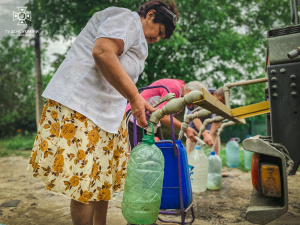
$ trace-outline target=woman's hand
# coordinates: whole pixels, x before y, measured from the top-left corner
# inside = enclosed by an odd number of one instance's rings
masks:
[[[198,134],[193,128],[189,127],[185,130],[185,132],[187,137],[193,142],[197,142],[196,138],[193,136],[198,136]]]
[[[204,131],[202,134],[204,139],[203,140],[205,143],[211,147],[213,146],[213,140],[210,134],[206,132],[204,135]]]
[[[146,120],[145,110],[152,112],[156,111],[157,109],[150,106],[147,102],[141,95],[137,94],[130,100],[129,100],[131,107],[131,113],[136,117],[137,121],[140,126],[144,127],[148,126],[148,124]]]

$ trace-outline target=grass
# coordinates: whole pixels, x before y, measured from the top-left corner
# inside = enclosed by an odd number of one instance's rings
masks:
[[[19,134],[14,137],[12,137],[4,139],[0,139],[0,157],[8,156],[13,155],[28,157],[31,155],[31,151],[27,151],[27,150],[31,150],[34,143],[36,133],[32,134],[28,134],[24,135]],[[226,166],[226,155],[225,144],[222,143],[221,145],[220,156],[221,160],[222,158],[222,163],[223,167]],[[237,168],[245,172],[250,171],[244,167],[244,151],[240,150],[240,164]],[[210,149],[207,145],[203,150],[207,156],[210,154]],[[300,167],[299,165],[298,171],[300,171]]]
[[[13,137],[2,139],[0,141],[0,157],[8,156],[13,155],[23,156],[26,157],[30,156],[31,152],[32,151],[25,151],[27,150],[31,150],[34,143],[35,138],[35,134],[31,134],[23,135],[19,134]]]

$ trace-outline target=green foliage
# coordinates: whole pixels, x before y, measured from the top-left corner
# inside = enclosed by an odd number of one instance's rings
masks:
[[[168,40],[162,40],[158,43],[149,46],[149,55],[146,62],[146,66],[137,84],[138,87],[147,86],[157,79],[166,78],[175,78],[187,81],[198,80],[203,82],[210,87],[219,87],[227,83],[264,77],[266,45],[266,32],[273,28],[290,25],[290,2],[286,0],[277,1],[245,0],[236,1],[224,0],[177,0],[180,16],[174,35]],[[38,30],[44,38],[55,40],[62,35],[66,39],[77,36],[94,13],[111,6],[124,7],[135,10],[147,0],[88,0],[84,1],[74,0],[33,0],[26,4],[33,17],[31,26]],[[257,84],[232,89],[232,100],[238,99],[240,104],[250,104],[263,101],[265,84]],[[63,60],[65,54],[57,55],[57,59],[52,64],[53,71],[45,77],[43,75],[44,86],[48,83],[52,75]]]
[[[280,26],[288,25],[290,17],[289,12],[289,1],[237,1],[202,0],[200,1],[177,1],[181,15],[175,33],[171,39],[167,41],[162,41],[154,45],[149,48],[149,56],[147,60],[147,65],[137,86],[143,86],[148,85],[155,80],[167,77],[173,77],[180,78],[186,81],[197,80],[204,81],[209,87],[219,87],[228,82],[233,82],[264,77],[264,57],[266,50],[266,41],[265,34],[269,29]],[[232,89],[232,97],[240,99],[240,96],[247,96],[243,103],[249,104],[264,100],[264,87],[262,83],[258,85],[252,85],[239,89]]]
[[[186,81],[199,80],[211,87],[220,87],[225,83],[264,77],[264,58],[266,50],[266,32],[272,28],[289,25],[290,21],[290,4],[288,0],[279,1],[275,0],[266,1],[254,0],[229,1],[211,0],[184,0],[177,2],[180,14],[176,30],[170,40],[163,40],[149,47],[149,55],[146,62],[146,66],[137,84],[138,87],[147,86],[157,79],[166,78],[178,78]],[[26,5],[37,16],[43,36],[54,40],[60,35],[69,38],[78,35],[93,14],[110,6],[125,7],[135,11],[146,0],[102,0],[98,1],[90,0],[85,1],[63,0],[33,0]],[[245,87],[232,89],[232,99],[241,99],[242,104],[250,104],[264,100],[264,83]],[[55,63],[61,63],[63,59],[61,56]],[[58,65],[53,65],[55,69]]]
[[[3,38],[0,43],[0,66],[0,87],[1,91],[0,100],[0,137],[16,134],[17,129],[30,130],[35,129],[35,99],[34,92],[35,88],[33,70],[35,64],[33,48],[29,46],[29,42],[24,39],[27,42],[21,42],[9,36]]]
[[[52,39],[53,40],[57,40],[59,35],[61,35],[67,39],[79,34],[93,14],[106,8],[112,6],[132,8],[132,9],[136,10],[140,3],[146,1],[124,0],[87,0],[83,1],[77,0],[33,0],[26,4],[28,8],[32,13],[32,21],[30,25],[33,26],[36,30],[40,30],[43,36],[43,37]]]
[[[30,154],[31,153],[23,150],[31,150],[34,143],[35,138],[35,134],[23,134],[25,135],[18,134],[18,135],[8,138],[1,139],[0,142],[0,157],[12,155],[20,155],[28,157]]]

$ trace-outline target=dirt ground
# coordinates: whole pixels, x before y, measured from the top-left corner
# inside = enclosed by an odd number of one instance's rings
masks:
[[[69,205],[69,199],[63,196],[49,192],[45,188],[43,183],[37,179],[32,177],[31,173],[26,170],[28,159],[20,156],[13,156],[9,157],[0,158],[0,206],[0,225],[72,225],[70,214]],[[193,200],[196,219],[193,225],[226,224],[252,224],[245,220],[245,213],[250,200],[250,194],[252,189],[250,173],[246,173],[236,169],[226,168],[229,173],[229,177],[223,178],[222,187],[219,191],[207,191],[199,195],[195,195]],[[287,213],[270,223],[271,225],[300,224],[300,172],[288,178],[289,192],[289,209]],[[108,220],[107,225],[126,225],[126,221],[122,216],[121,209],[117,207],[114,201],[111,201],[109,205]],[[14,207],[3,207],[4,204],[12,200],[17,200],[21,201]],[[158,221],[159,225],[166,224]],[[173,215],[170,219],[177,219]],[[18,201],[12,202],[17,203]]]

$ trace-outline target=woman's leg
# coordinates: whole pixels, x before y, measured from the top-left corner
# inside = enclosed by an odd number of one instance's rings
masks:
[[[82,203],[78,201],[71,199],[70,208],[71,212],[71,216],[73,224],[74,225],[93,225],[94,204],[94,202],[89,202],[88,204]]]
[[[96,201],[98,202],[94,202],[94,225],[106,225],[107,212],[108,206],[108,201]]]

